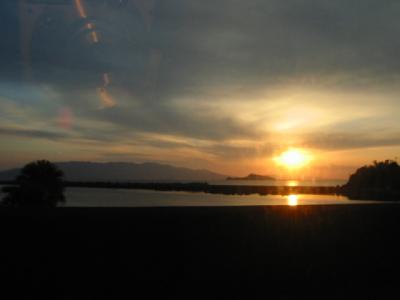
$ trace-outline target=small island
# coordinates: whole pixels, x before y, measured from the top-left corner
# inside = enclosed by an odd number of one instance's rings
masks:
[[[276,179],[270,176],[267,176],[255,174],[252,173],[244,177],[227,177],[226,180],[276,180]]]

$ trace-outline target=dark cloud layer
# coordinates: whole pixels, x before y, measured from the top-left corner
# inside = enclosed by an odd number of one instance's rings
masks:
[[[136,93],[146,72],[146,60],[149,55],[149,49],[159,49],[163,57],[161,65],[156,70],[159,74],[156,100],[174,98],[181,94],[204,93],[214,86],[242,84],[248,87],[255,87],[287,77],[312,73],[322,76],[334,72],[369,72],[379,77],[398,73],[400,67],[397,57],[400,47],[400,41],[396,38],[400,32],[398,17],[400,6],[397,1],[366,0],[362,1],[296,0],[283,1],[273,0],[234,1],[230,0],[210,1],[172,0],[167,3],[159,3],[156,9],[155,21],[150,32],[146,31],[138,11],[109,10],[99,22],[106,38],[111,43],[89,50],[80,46],[79,42],[70,38],[75,32],[72,25],[54,18],[49,24],[37,25],[37,33],[32,44],[33,62],[36,71],[47,81],[56,85],[65,85],[83,89],[91,74],[95,82],[95,74],[105,69],[113,70],[119,80],[115,85],[128,90],[134,86]],[[17,53],[18,32],[13,29],[2,41],[2,57],[10,60],[10,53]],[[2,14],[4,28],[16,29],[15,15],[8,13],[14,8],[13,1],[6,1],[1,5],[6,8]]]
[[[51,140],[59,140],[64,139],[70,137],[70,136],[71,135],[62,133],[43,130],[33,130],[25,129],[5,128],[0,128],[0,135],[13,136],[17,137],[30,138],[41,138]]]
[[[165,50],[170,61],[167,71],[169,75],[168,88],[173,94],[188,91],[188,86],[197,92],[201,92],[214,84],[231,85],[240,84],[255,88],[283,78],[311,73],[318,75],[323,82],[325,74],[340,72],[361,73],[368,72],[377,77],[398,74],[399,68],[397,57],[400,45],[399,41],[395,37],[399,34],[398,17],[400,6],[396,1],[310,1],[205,1],[195,5],[190,1],[175,3],[184,6],[185,17],[181,22],[180,31],[173,32],[173,40],[177,46]]]

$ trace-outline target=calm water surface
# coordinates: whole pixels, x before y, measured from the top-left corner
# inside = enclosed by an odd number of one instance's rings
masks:
[[[70,207],[152,207],[175,206],[235,206],[278,205],[291,205],[289,206],[304,205],[360,204],[377,203],[373,201],[355,201],[343,196],[325,195],[291,195],[285,196],[275,195],[261,196],[256,194],[252,195],[225,195],[201,193],[179,192],[166,192],[146,190],[112,189],[100,188],[67,188],[65,192],[66,200],[65,206]],[[0,190],[0,199],[4,196]]]
[[[288,205],[292,206],[301,205],[309,205],[356,204],[375,203],[372,201],[353,201],[343,196],[317,195],[291,195],[287,196],[271,195],[266,196],[254,195],[224,195],[200,193],[178,192],[163,192],[146,190],[113,189],[93,188],[67,188],[66,193],[67,201],[65,205],[69,207],[148,207],[183,206],[238,206],[271,205]]]

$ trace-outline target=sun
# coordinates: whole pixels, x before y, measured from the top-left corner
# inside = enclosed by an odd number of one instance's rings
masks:
[[[304,151],[305,150],[295,149],[290,149],[282,153],[277,157],[274,158],[275,162],[279,165],[285,166],[289,169],[297,169],[306,166],[311,160],[311,155]]]

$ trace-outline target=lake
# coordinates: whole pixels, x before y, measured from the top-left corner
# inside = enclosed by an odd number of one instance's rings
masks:
[[[65,192],[66,202],[63,206],[70,207],[157,207],[180,206],[265,206],[288,205],[292,206],[303,205],[363,204],[378,203],[374,201],[361,201],[349,200],[346,196],[326,195],[291,195],[287,196],[275,195],[230,195],[184,192],[170,192],[147,190],[121,189],[68,187]],[[213,184],[248,185],[274,185],[261,181],[256,182],[239,180],[237,181],[231,181],[209,182]],[[287,181],[270,181],[276,185],[287,185],[291,186],[306,185],[307,182]],[[325,186],[341,184],[338,181],[326,181]],[[324,186],[320,181],[313,186]],[[4,197],[0,190],[0,198]]]
[[[273,195],[264,196],[256,195],[226,195],[199,193],[181,192],[166,192],[147,190],[119,189],[91,188],[66,188],[66,197],[67,201],[65,206],[70,207],[156,207],[179,206],[261,206],[288,205],[292,206],[301,205],[309,205],[356,204],[377,203],[373,201],[358,201],[350,200],[344,196],[326,195],[291,195],[287,196]]]

